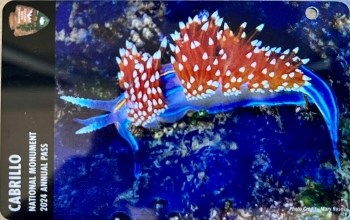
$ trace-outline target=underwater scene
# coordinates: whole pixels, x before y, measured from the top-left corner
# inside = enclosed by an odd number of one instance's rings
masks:
[[[231,219],[347,219],[350,215],[350,30],[349,8],[344,4],[336,2],[182,1],[129,1],[58,2],[56,6],[56,79],[54,209],[56,219],[187,219]]]

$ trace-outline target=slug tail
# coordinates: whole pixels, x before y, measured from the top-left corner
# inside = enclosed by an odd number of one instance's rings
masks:
[[[313,103],[317,106],[323,117],[327,125],[330,135],[332,142],[333,147],[333,151],[338,168],[341,168],[340,155],[338,148],[338,139],[339,117],[339,112],[335,96],[333,92],[329,86],[325,82],[304,66],[299,67],[304,73],[306,76],[311,77],[310,84],[301,88],[301,91],[308,96]]]

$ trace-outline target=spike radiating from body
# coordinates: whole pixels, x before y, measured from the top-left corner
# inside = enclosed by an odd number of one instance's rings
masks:
[[[249,106],[266,105],[271,106],[288,104],[297,105],[304,105],[304,94],[318,107],[324,118],[331,136],[335,158],[338,166],[340,166],[339,153],[337,149],[338,135],[338,108],[333,94],[329,86],[304,66],[309,59],[301,59],[297,56],[298,48],[282,51],[281,48],[262,46],[262,42],[254,38],[263,29],[264,25],[259,25],[251,34],[247,34],[245,29],[247,24],[243,23],[234,33],[215,11],[210,17],[206,12],[189,19],[187,23],[179,22],[179,31],[175,31],[171,36],[173,42],[169,46],[173,54],[170,59],[172,63],[161,65],[161,57],[167,46],[167,39],[163,40],[159,50],[152,55],[139,52],[132,43],[126,42],[126,49],[120,49],[120,56],[116,59],[120,69],[118,74],[119,86],[126,91],[116,99],[109,101],[101,101],[62,96],[63,100],[85,107],[96,109],[106,110],[110,112],[104,115],[77,121],[86,126],[76,132],[85,133],[101,128],[114,123],[121,136],[129,142],[136,154],[138,150],[137,142],[129,130],[130,126],[156,127],[159,122],[174,122],[182,118],[186,112],[205,110],[212,114],[231,110],[238,106]],[[135,167],[135,176],[140,174],[139,168]]]

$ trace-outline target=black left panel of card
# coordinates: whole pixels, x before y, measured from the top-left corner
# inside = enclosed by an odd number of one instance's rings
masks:
[[[34,2],[28,1],[15,1],[7,4],[3,10],[3,31],[1,107],[1,142],[0,149],[1,161],[0,168],[1,172],[0,181],[0,212],[6,219],[53,219],[53,166],[54,144],[53,140],[54,134],[55,74],[55,2],[38,1]]]

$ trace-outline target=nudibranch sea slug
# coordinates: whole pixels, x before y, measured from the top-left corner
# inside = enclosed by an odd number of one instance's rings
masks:
[[[165,38],[161,41],[160,49],[153,54],[138,51],[135,45],[127,41],[126,48],[120,49],[120,57],[116,58],[120,71],[118,75],[119,85],[124,91],[120,96],[113,100],[108,101],[96,100],[67,96],[60,96],[62,100],[84,107],[107,111],[106,114],[77,121],[85,126],[75,133],[79,134],[88,133],[114,123],[119,133],[132,147],[134,154],[139,150],[138,143],[129,129],[131,125],[149,128],[156,127],[160,122],[172,123],[180,119],[189,111],[206,111],[210,114],[229,111],[238,106],[246,107],[264,105],[268,106],[285,105],[305,105],[305,97],[317,106],[327,125],[332,142],[335,159],[338,167],[340,167],[339,151],[337,147],[339,115],[335,97],[329,86],[311,71],[304,66],[310,60],[297,57],[298,48],[282,51],[280,47],[262,46],[262,42],[254,38],[263,29],[264,25],[258,25],[252,34],[247,34],[245,30],[247,23],[243,22],[234,33],[216,12],[210,15],[206,11],[192,18],[188,18],[187,23],[179,22],[179,30],[171,34],[172,44]],[[161,58],[168,45],[172,52],[171,63],[161,65]],[[135,163],[135,177],[141,174],[140,167]]]

